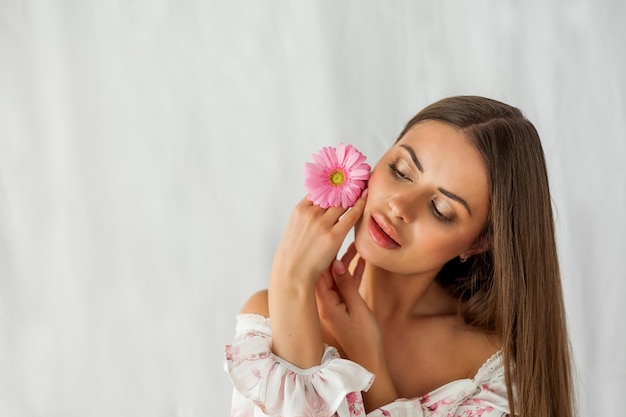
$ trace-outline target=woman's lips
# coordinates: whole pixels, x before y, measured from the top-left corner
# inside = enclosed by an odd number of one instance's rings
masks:
[[[388,223],[384,217],[376,213],[372,213],[368,223],[368,231],[373,240],[380,246],[387,249],[395,249],[401,247],[397,233],[393,227]]]

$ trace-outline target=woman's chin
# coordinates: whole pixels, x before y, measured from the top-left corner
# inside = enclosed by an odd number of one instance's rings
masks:
[[[355,232],[354,245],[357,252],[360,258],[364,259],[367,263],[372,264],[377,264],[376,259],[376,253],[375,255],[376,248],[372,246],[372,242],[367,241],[368,236],[366,231],[360,231],[356,228]]]

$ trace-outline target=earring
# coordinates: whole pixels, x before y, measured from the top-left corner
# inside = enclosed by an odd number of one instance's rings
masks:
[[[461,263],[465,263],[467,261],[468,257],[467,255],[461,255],[459,256],[460,260]]]

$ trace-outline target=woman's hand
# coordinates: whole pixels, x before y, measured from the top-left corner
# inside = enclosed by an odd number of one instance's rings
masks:
[[[298,204],[293,211],[276,252],[273,264],[272,279],[277,279],[291,281],[295,279],[301,279],[313,284],[328,267],[335,258],[346,236],[362,215],[365,202],[364,198],[360,198],[351,209],[344,209],[340,207],[331,207],[327,209],[323,209],[315,205],[305,197]]]
[[[367,412],[394,401],[398,397],[387,367],[378,321],[358,291],[359,285],[365,266],[364,260],[359,257],[353,275],[348,271],[347,267],[357,254],[353,243],[341,260],[335,260],[329,269],[316,284],[316,295],[319,313],[325,329],[330,332],[348,358],[366,368],[376,376],[374,383],[368,392],[363,394]]]
[[[359,256],[352,275],[347,268],[357,255],[356,247],[352,243],[340,260],[334,260],[330,267],[323,273],[315,288],[319,314],[325,329],[338,344],[347,357],[356,362],[358,357],[364,359],[362,352],[370,353],[379,350],[380,333],[376,319],[358,291],[359,286],[366,262]]]
[[[272,332],[272,348],[274,353],[298,367],[305,368],[319,365],[324,349],[314,290],[315,284],[321,275],[336,257],[344,239],[362,215],[366,200],[362,196],[350,210],[334,207],[323,209],[314,205],[305,197],[294,209],[275,255],[271,274],[269,290],[269,308]]]

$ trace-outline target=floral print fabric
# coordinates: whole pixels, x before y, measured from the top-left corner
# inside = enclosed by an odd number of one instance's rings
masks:
[[[399,399],[366,415],[361,394],[371,386],[374,376],[356,363],[339,357],[337,350],[327,345],[320,365],[309,369],[299,369],[271,353],[271,332],[268,319],[259,315],[245,314],[238,316],[235,341],[226,347],[226,358],[225,367],[234,385],[231,413],[231,417],[384,417],[493,417],[508,416],[509,411],[501,352],[496,353],[484,364],[473,379],[464,379],[453,381],[424,396],[412,399]]]

